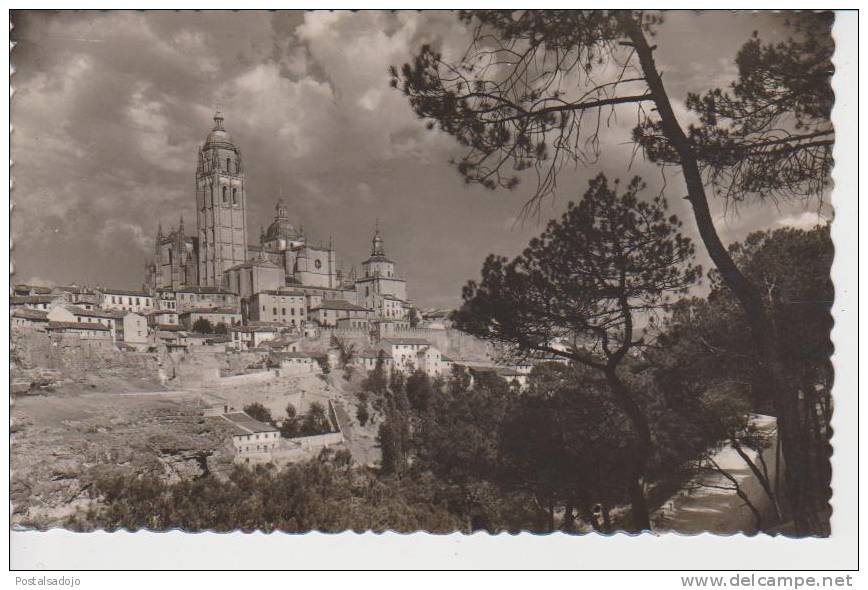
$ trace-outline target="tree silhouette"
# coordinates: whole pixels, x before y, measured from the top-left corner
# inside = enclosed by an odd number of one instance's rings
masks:
[[[205,334],[209,334],[214,333],[214,327],[212,323],[206,318],[199,318],[194,322],[192,326],[192,330],[197,333]]]
[[[663,18],[660,14],[635,11],[538,10],[461,11],[458,18],[472,30],[472,40],[459,59],[450,63],[429,45],[424,45],[411,63],[391,68],[393,86],[403,91],[417,115],[455,138],[465,151],[455,163],[464,180],[492,188],[516,188],[525,170],[537,181],[524,212],[536,211],[542,198],[555,192],[559,172],[566,164],[593,164],[600,154],[600,136],[617,110],[631,105],[637,121],[632,137],[637,149],[662,166],[677,166],[682,175],[699,234],[724,283],[734,294],[747,319],[758,364],[773,395],[787,462],[788,493],[798,534],[816,534],[822,528],[815,515],[825,507],[802,465],[809,452],[797,409],[798,391],[789,386],[775,343],[776,335],[759,290],[741,271],[717,234],[710,211],[706,185],[729,198],[821,196],[828,187],[834,133],[830,121],[832,64],[831,13],[807,13],[790,19],[792,38],[776,45],[765,44],[755,34],[737,54],[738,80],[727,90],[715,88],[688,96],[688,105],[699,117],[701,123],[684,128],[676,116],[654,56],[656,45],[649,44]]]
[[[667,306],[668,294],[683,292],[699,278],[701,270],[691,263],[694,251],[691,241],[680,233],[681,221],[668,213],[665,199],[659,195],[648,202],[637,199],[644,185],[635,177],[620,195],[617,180],[613,189],[602,173],[590,182],[588,190],[578,204],[570,203],[561,220],[552,220],[541,237],[532,239],[524,253],[509,263],[504,257],[490,255],[483,266],[481,283],[471,282],[463,289],[464,304],[456,316],[459,327],[482,338],[514,346],[526,352],[540,352],[566,358],[602,372],[613,395],[630,422],[634,436],[632,472],[627,485],[636,531],[651,528],[644,492],[644,478],[653,443],[649,423],[636,392],[630,390],[619,373],[619,367],[633,348],[640,344],[635,327],[635,314],[650,314]]]

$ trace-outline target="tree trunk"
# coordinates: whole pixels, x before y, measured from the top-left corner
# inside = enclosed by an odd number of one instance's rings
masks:
[[[605,373],[607,382],[628,418],[630,422],[637,439],[633,452],[634,456],[627,489],[631,504],[631,514],[633,522],[633,531],[638,532],[651,530],[650,517],[644,490],[645,473],[652,444],[650,429],[646,417],[636,402],[632,394],[621,381],[616,372],[616,366],[610,363],[607,367]]]
[[[601,505],[603,520],[603,527],[605,532],[611,532],[612,528],[612,525],[609,506],[604,501]]]
[[[758,290],[738,269],[715,229],[697,160],[691,143],[684,133],[675,115],[653,58],[653,51],[633,14],[625,11],[619,21],[632,42],[661,120],[663,133],[679,156],[690,202],[702,241],[725,283],[738,300],[746,316],[766,386],[770,389],[774,400],[786,469],[787,497],[790,503],[797,535],[810,535],[823,534],[816,519],[818,510],[816,490],[811,489],[809,473],[810,457],[805,440],[799,428],[798,399],[797,391],[788,385],[784,370],[776,349],[773,328]]]
[[[777,520],[781,522],[782,516],[778,500],[772,488],[771,482],[768,479],[766,469],[760,470],[747,454],[734,436],[730,436],[730,441],[731,445],[749,468],[761,486],[773,506]],[[762,450],[758,448],[758,456],[762,459]]]

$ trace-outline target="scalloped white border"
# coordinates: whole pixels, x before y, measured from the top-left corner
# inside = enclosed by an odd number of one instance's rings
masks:
[[[856,81],[858,74],[858,14],[839,13],[834,30],[836,42],[835,107],[833,116],[836,132],[833,204],[836,210],[832,233],[837,248],[833,273],[836,289],[834,341],[836,346],[835,415],[832,537],[824,540],[701,536],[583,537],[518,535],[404,535],[308,534],[302,535],[145,533],[132,533],[11,532],[11,567],[18,569],[61,569],[85,582],[81,587],[116,587],[120,579],[126,587],[152,587],[154,578],[136,578],[130,574],[69,573],[82,568],[175,569],[220,568],[237,569],[427,568],[444,569],[566,569],[668,568],[765,570],[776,569],[852,569],[857,567],[857,344],[858,285],[856,267],[858,228],[857,184],[858,118]],[[180,581],[217,587],[247,585],[252,581],[237,574],[195,574],[164,573],[157,576],[174,587]],[[678,573],[618,573],[621,583],[639,582],[644,587],[681,588]],[[271,581],[286,586],[323,585],[323,576],[277,575]],[[570,581],[612,583],[612,573],[587,573]],[[538,579],[512,574],[498,577],[498,584],[541,583]],[[219,1],[187,3],[193,9],[231,8],[231,4]],[[358,578],[340,576],[329,581],[360,588],[369,585]],[[115,2],[110,7],[101,2],[88,8],[144,8],[145,3]],[[473,2],[473,7],[522,6],[521,1]],[[173,4],[164,0],[147,2],[147,8],[178,8]],[[71,8],[70,2],[40,2],[40,8]],[[727,3],[726,8],[756,9],[750,2]],[[408,7],[408,3],[378,2],[376,8]],[[324,7],[365,7],[360,3],[334,2]],[[257,0],[245,2],[247,8],[275,8]],[[802,1],[775,8],[817,8]],[[404,578],[415,586],[427,584],[423,576]],[[9,320],[4,315],[1,332],[8,342]],[[8,238],[8,210],[3,209],[2,227]],[[609,8],[630,3],[611,1],[593,4]],[[1,421],[8,425],[8,407],[3,405]],[[575,7],[565,2],[551,3],[545,7]],[[8,474],[8,456],[4,453],[0,462]],[[10,583],[23,574],[8,574]],[[696,6],[684,2],[670,8]],[[8,111],[2,111],[2,121],[7,123]],[[8,145],[4,143],[2,152],[8,157]],[[307,2],[304,8],[324,3]]]

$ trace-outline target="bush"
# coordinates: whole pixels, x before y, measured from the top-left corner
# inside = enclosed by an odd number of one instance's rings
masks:
[[[356,417],[358,421],[361,426],[365,426],[370,418],[368,407],[366,402],[361,402],[357,405],[356,412]]]
[[[332,431],[331,423],[328,418],[325,407],[320,402],[313,402],[310,406],[308,411],[301,423],[300,430],[301,435],[305,436],[309,436],[328,433]]]
[[[208,334],[214,333],[214,326],[210,321],[205,318],[199,318],[194,322],[192,326],[192,330],[197,333]]]
[[[296,408],[290,403],[286,409],[287,417],[282,422],[280,428],[280,433],[283,438],[294,438],[299,436],[300,430],[299,420],[297,414]]]
[[[244,406],[243,411],[256,420],[269,424],[274,425],[274,420],[269,409],[257,402]]]

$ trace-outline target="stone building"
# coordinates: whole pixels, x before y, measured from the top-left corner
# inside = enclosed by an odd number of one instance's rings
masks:
[[[163,309],[163,301],[169,293],[177,293],[178,312],[191,305],[199,306],[201,302],[188,300],[192,289],[232,294],[237,298],[233,305],[244,302],[258,293],[288,288],[305,293],[307,310],[320,306],[323,300],[338,299],[371,310],[379,317],[400,320],[404,318],[408,307],[406,282],[396,274],[394,262],[386,256],[380,231],[376,228],[370,257],[362,263],[362,276],[356,277],[354,268],[347,276],[340,270],[333,243],[317,244],[308,239],[303,228],[292,223],[289,207],[282,197],[276,200],[274,221],[260,231],[259,244],[249,244],[247,229],[247,178],[241,151],[224,126],[224,115],[218,110],[214,116],[214,125],[199,150],[195,176],[197,217],[195,234],[187,235],[182,216],[177,228],[164,235],[162,224],[158,227],[153,258],[146,267],[145,289],[161,301],[154,308]],[[218,305],[231,305],[227,300]],[[199,292],[192,299],[201,299]]]
[[[224,127],[224,118],[219,109],[214,116],[214,126],[199,151],[196,175],[197,235],[199,246],[199,286],[222,286],[224,271],[247,260],[246,180],[241,153]]]
[[[355,280],[358,304],[370,309],[379,310],[382,317],[388,317],[382,313],[403,308],[403,304],[407,299],[407,292],[405,280],[397,276],[394,262],[386,256],[383,240],[377,227],[372,242],[372,249],[370,257],[362,263],[363,275]],[[391,319],[400,319],[394,316],[387,316]]]
[[[184,286],[193,285],[198,285],[198,242],[195,238],[185,235],[183,216],[180,217],[178,229],[163,234],[162,224],[159,225],[155,242],[154,258],[146,267],[146,275],[145,286],[150,292],[163,291],[173,291]]]

